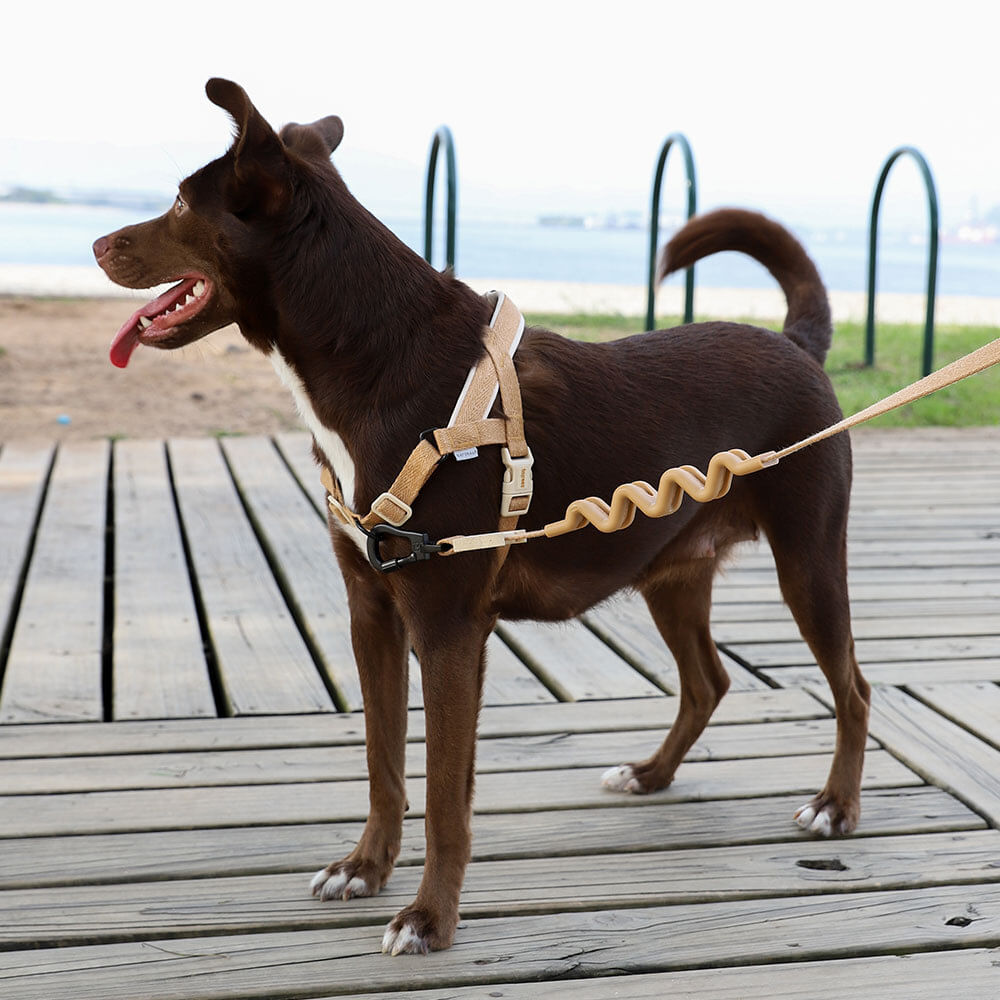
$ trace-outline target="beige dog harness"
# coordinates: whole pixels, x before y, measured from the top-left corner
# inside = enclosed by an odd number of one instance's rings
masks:
[[[412,516],[412,504],[440,462],[450,454],[460,461],[476,458],[479,447],[499,444],[505,469],[502,483],[498,533],[512,531],[519,517],[528,511],[533,490],[533,458],[525,439],[520,391],[513,360],[524,330],[524,319],[514,304],[503,293],[495,292],[489,296],[495,307],[489,324],[484,331],[485,357],[471,368],[446,427],[424,433],[389,489],[376,498],[367,514],[358,516],[347,504],[339,486],[325,467],[320,478],[327,490],[330,512],[342,525],[365,536],[369,559],[376,568],[384,572],[451,550],[441,543],[433,544],[422,533],[399,530]],[[386,560],[381,557],[380,540],[391,535],[409,541],[413,552],[400,559]],[[488,415],[499,393],[505,416],[492,418]]]
[[[571,502],[563,519],[531,531],[515,528],[516,518],[527,511],[532,491],[532,458],[525,442],[520,393],[512,360],[525,325],[522,316],[503,294],[497,293],[497,306],[485,338],[487,357],[471,370],[448,427],[424,436],[390,490],[380,496],[363,519],[350,511],[325,468],[322,479],[329,493],[330,511],[343,523],[359,527],[368,537],[369,559],[378,570],[387,571],[434,555],[497,548],[507,551],[512,544],[569,533],[589,524],[608,534],[630,526],[637,510],[648,517],[662,517],[676,512],[686,494],[700,503],[724,497],[735,478],[770,467],[798,451],[982,371],[1000,362],[999,338],[859,412],[781,450],[751,456],[739,448],[717,453],[710,459],[706,474],[691,466],[674,467],[663,473],[656,488],[643,480],[621,485],[613,492],[610,504],[597,496]],[[449,453],[461,459],[466,448],[472,452],[480,445],[502,444],[505,467],[501,516],[498,531],[468,536],[450,536],[431,544],[426,535],[397,530],[411,515],[410,505],[438,463]],[[401,559],[386,561],[379,557],[378,536],[385,531],[409,539],[414,552]],[[506,417],[486,419],[499,389]]]

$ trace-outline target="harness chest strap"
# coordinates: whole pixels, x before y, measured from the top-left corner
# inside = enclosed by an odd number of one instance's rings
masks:
[[[500,529],[512,528],[519,516],[527,511],[532,493],[531,455],[525,440],[520,393],[512,358],[523,334],[524,320],[514,304],[502,293],[493,293],[496,303],[490,324],[484,332],[485,357],[471,368],[447,426],[424,434],[389,489],[376,498],[367,514],[361,517],[349,508],[339,486],[325,467],[320,478],[327,491],[330,510],[341,523],[352,529],[360,528],[366,534],[379,524],[386,523],[394,527],[404,525],[412,515],[412,504],[442,459],[450,454],[473,452],[464,457],[473,458],[479,446],[501,444],[506,469],[502,490]],[[494,418],[486,417],[499,392],[506,416]]]

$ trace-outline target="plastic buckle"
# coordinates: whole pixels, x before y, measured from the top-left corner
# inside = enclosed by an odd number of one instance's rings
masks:
[[[533,492],[533,457],[529,448],[525,457],[513,458],[507,446],[502,446],[501,456],[505,466],[505,471],[502,485],[501,510],[501,517],[520,516],[528,511]]]
[[[448,546],[430,542],[427,533],[408,532],[387,524],[379,524],[374,526],[368,534],[367,553],[370,564],[379,572],[388,573],[417,562],[428,560],[430,556],[447,550]],[[392,559],[383,559],[381,551],[381,540],[387,536],[393,538],[401,538],[409,542],[411,549],[410,554]]]

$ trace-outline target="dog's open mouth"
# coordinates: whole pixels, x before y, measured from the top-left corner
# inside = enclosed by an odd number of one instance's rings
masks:
[[[125,368],[139,343],[154,344],[158,339],[167,337],[174,328],[189,321],[202,310],[212,297],[214,287],[212,282],[202,274],[193,274],[185,276],[174,286],[135,312],[116,334],[110,349],[110,360],[116,367]]]

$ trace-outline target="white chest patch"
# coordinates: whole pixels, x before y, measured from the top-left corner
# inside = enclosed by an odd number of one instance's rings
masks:
[[[335,475],[340,482],[345,501],[352,506],[354,502],[355,478],[355,467],[342,438],[322,423],[315,411],[300,377],[279,351],[273,350],[269,356],[273,367],[282,383],[289,389],[301,418],[315,438],[317,443],[329,462]]]

